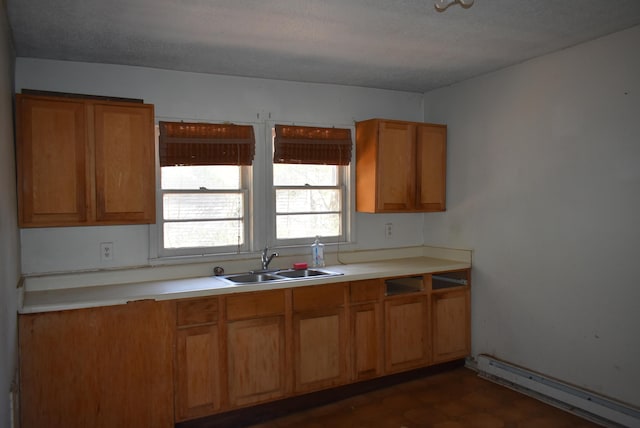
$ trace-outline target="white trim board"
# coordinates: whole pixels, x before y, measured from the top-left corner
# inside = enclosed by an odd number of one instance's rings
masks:
[[[479,376],[509,387],[560,408],[605,426],[612,427],[640,427],[640,410],[631,406],[549,377],[497,359],[488,355],[480,354],[475,361]]]

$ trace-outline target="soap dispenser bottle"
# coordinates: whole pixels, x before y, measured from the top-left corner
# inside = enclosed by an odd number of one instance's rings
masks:
[[[324,267],[325,263],[324,262],[324,244],[319,241],[319,236],[316,236],[315,240],[311,247],[312,247],[312,267]]]

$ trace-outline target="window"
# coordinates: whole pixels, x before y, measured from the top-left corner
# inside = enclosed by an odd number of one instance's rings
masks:
[[[248,248],[247,240],[249,195],[248,186],[248,171],[253,160],[255,149],[253,127],[228,124],[215,124],[172,122],[160,122],[160,135],[159,140],[161,195],[162,202],[161,255],[171,255],[233,251],[242,251]]]
[[[246,243],[244,226],[246,216],[247,192],[242,185],[242,171],[240,166],[206,165],[208,166],[165,166],[161,168],[162,203],[163,207],[163,248],[168,249],[216,247],[244,247]]]
[[[333,165],[275,164],[273,168],[276,215],[276,241],[300,238],[305,238],[318,235],[324,237],[340,237],[342,233],[342,209],[343,205],[342,196],[344,192],[340,183],[340,167]]]
[[[347,241],[349,236],[351,196],[348,191],[351,180],[350,171],[353,128],[326,128],[268,124],[264,128],[257,124],[247,125],[170,122],[160,122],[158,142],[159,164],[158,227],[152,237],[160,257],[256,252],[265,246],[290,246],[310,244],[317,234],[326,243]],[[254,133],[261,137],[257,146]]]
[[[325,242],[338,242],[346,240],[347,218],[346,188],[348,167],[351,160],[352,144],[350,129],[309,127],[282,125],[276,125],[273,131],[274,139],[274,152],[273,175],[275,218],[275,243],[281,244],[307,243],[311,237],[321,236]]]

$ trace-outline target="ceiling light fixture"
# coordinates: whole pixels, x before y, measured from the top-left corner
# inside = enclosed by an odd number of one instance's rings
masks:
[[[442,12],[452,5],[457,3],[464,9],[470,8],[473,4],[475,0],[435,0],[434,4],[435,8],[438,12]]]

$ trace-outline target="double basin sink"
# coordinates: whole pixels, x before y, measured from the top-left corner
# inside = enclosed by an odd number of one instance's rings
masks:
[[[254,271],[236,274],[225,275],[217,277],[227,282],[235,284],[249,284],[278,281],[286,281],[303,279],[318,278],[343,275],[342,273],[334,272],[322,269],[282,269],[284,270],[266,271]]]

